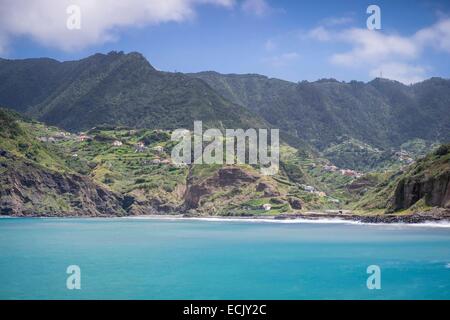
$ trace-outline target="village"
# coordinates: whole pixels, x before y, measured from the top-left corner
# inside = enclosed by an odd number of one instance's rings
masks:
[[[186,167],[187,165],[183,163],[174,163],[166,153],[164,147],[161,145],[156,145],[150,148],[144,141],[131,142],[131,137],[137,135],[137,130],[129,130],[123,140],[116,139],[111,137],[105,137],[101,135],[89,134],[89,131],[95,131],[96,127],[87,132],[71,133],[63,131],[51,131],[47,134],[39,137],[37,139],[42,142],[47,143],[70,142],[75,143],[82,143],[86,142],[99,141],[103,143],[108,143],[113,148],[131,147],[134,153],[145,153],[149,151],[156,156],[152,159],[143,161],[142,164],[165,165],[180,168]],[[72,158],[78,158],[78,153],[72,153]],[[50,131],[49,127],[46,131]],[[161,129],[156,131],[162,131]]]

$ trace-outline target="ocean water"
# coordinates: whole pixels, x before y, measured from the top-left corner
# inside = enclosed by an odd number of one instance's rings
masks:
[[[371,225],[329,222],[323,223],[280,223],[268,222],[139,219],[119,218],[115,219],[11,219],[0,219],[0,299],[450,299],[450,228],[441,226]],[[66,268],[70,265],[78,265],[81,270],[81,290],[68,290],[66,286],[67,275]],[[366,283],[370,275],[366,273],[368,265],[378,265],[381,271],[381,290],[368,290]]]

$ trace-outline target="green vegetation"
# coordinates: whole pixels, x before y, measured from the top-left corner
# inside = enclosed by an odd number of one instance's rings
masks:
[[[400,174],[391,167],[391,171],[368,173],[358,177],[344,175],[338,170],[329,165],[329,160],[320,155],[299,150],[283,143],[281,147],[280,170],[276,176],[262,177],[257,167],[242,165],[233,170],[226,166],[218,165],[200,165],[178,166],[171,163],[170,152],[175,143],[170,140],[170,131],[106,126],[97,127],[80,134],[71,134],[56,127],[50,127],[38,122],[23,118],[8,110],[0,110],[0,122],[2,126],[0,132],[0,169],[3,179],[1,193],[9,194],[12,187],[10,174],[24,174],[21,180],[33,175],[42,180],[38,200],[22,203],[21,210],[43,214],[47,212],[73,212],[80,201],[81,192],[77,187],[72,191],[64,190],[56,192],[45,183],[55,184],[51,179],[70,181],[78,175],[91,180],[82,183],[92,184],[88,188],[99,188],[112,193],[107,196],[108,210],[126,210],[127,214],[178,213],[186,210],[209,215],[271,215],[299,211],[291,207],[291,199],[297,199],[302,211],[349,208],[381,212],[387,208],[404,213],[416,210],[427,210],[433,205],[443,205],[431,203],[425,194],[406,207],[397,203],[399,184],[440,178],[449,172],[449,145],[441,146],[432,154],[418,161]],[[26,187],[20,194],[34,194],[33,188]],[[120,199],[113,194],[121,195]]]
[[[295,83],[253,74],[240,75],[232,74],[225,75],[214,72],[201,72],[189,75],[205,81],[224,97],[237,104],[244,106],[256,114],[261,116],[271,125],[314,146],[321,151],[335,144],[340,144],[339,137],[348,137],[373,148],[388,152],[392,148],[397,148],[402,144],[417,138],[427,141],[436,141],[445,142],[450,141],[450,113],[448,109],[448,103],[450,96],[450,79],[434,78],[409,86],[391,80],[378,78],[368,83],[353,81],[349,83],[341,82],[331,79],[324,79],[313,82],[306,81]],[[357,169],[351,166],[354,159],[342,166]],[[361,168],[372,164],[370,159],[368,164],[363,163]],[[367,150],[370,156],[373,150]]]
[[[450,142],[450,114],[447,103],[450,98],[450,80],[434,78],[409,86],[385,79],[376,79],[368,83],[354,81],[347,83],[330,79],[308,82],[295,83],[253,74],[241,75],[225,75],[213,72],[204,72],[193,74],[172,73],[156,71],[140,53],[111,52],[107,54],[97,54],[78,61],[60,62],[50,59],[0,60],[0,103],[52,125],[74,132],[95,127],[103,129],[117,129],[121,127],[170,130],[180,128],[192,128],[194,120],[203,120],[205,127],[228,128],[280,128],[282,140],[290,145],[304,150],[315,149],[337,166],[362,171],[387,169],[399,162],[395,151],[404,150],[414,159],[427,153],[438,143]],[[153,144],[152,139],[165,139],[157,136],[149,137],[141,136],[146,144]]]
[[[4,60],[0,62],[0,102],[21,112],[26,113],[42,121],[74,132],[104,125],[116,127],[121,126],[162,129],[192,128],[194,120],[203,120],[205,127],[231,128],[268,127],[264,120],[252,114],[241,106],[236,105],[225,99],[208,86],[204,81],[178,73],[168,73],[155,70],[141,54],[137,53],[110,52],[108,55],[96,54],[80,61],[60,62],[48,59]]]
[[[39,211],[78,211],[86,204],[94,214],[115,210],[121,214],[167,213],[192,211],[202,214],[218,214],[261,215],[302,210],[347,209],[401,212],[447,205],[446,198],[431,187],[445,185],[448,169],[446,147],[437,148],[440,143],[450,141],[449,80],[434,78],[409,86],[385,79],[376,79],[368,83],[353,81],[349,83],[328,79],[311,82],[294,83],[257,75],[224,75],[213,72],[190,74],[161,72],[154,69],[140,53],[111,52],[107,54],[96,54],[80,61],[60,62],[50,59],[0,60],[0,102],[23,114],[0,109],[0,141],[2,185],[0,190],[6,207],[20,204],[31,210],[40,200]],[[202,120],[205,128],[279,128],[281,140],[280,171],[273,177],[261,177],[258,166],[239,165],[234,172],[228,166],[214,165],[177,166],[170,162],[170,153],[176,142],[170,141],[171,130],[181,128],[191,129],[195,120]],[[56,194],[29,200],[26,196],[43,189]],[[61,187],[61,181],[75,188],[77,196]],[[31,185],[24,191],[13,184],[17,182]],[[42,185],[33,185],[33,171]],[[302,204],[292,209],[291,198]],[[88,195],[82,193],[82,187],[93,191]],[[271,204],[270,210],[265,210],[262,205]],[[436,148],[437,152],[420,159]],[[51,188],[44,188],[45,183],[52,184]]]
[[[281,148],[282,154],[282,165],[279,174],[273,177],[261,177],[258,168],[246,165],[239,166],[239,171],[227,178],[225,185],[218,175],[224,166],[218,165],[175,166],[170,162],[170,153],[174,143],[170,139],[170,131],[104,126],[97,127],[80,134],[71,134],[56,127],[50,127],[38,122],[24,119],[4,109],[0,114],[1,121],[5,124],[0,132],[1,136],[0,148],[24,162],[30,161],[37,166],[62,174],[77,174],[88,177],[99,186],[132,199],[129,212],[137,214],[153,212],[178,212],[183,209],[187,190],[197,185],[208,190],[200,197],[196,211],[220,214],[273,214],[290,212],[291,208],[287,200],[288,196],[294,196],[304,202],[304,209],[327,207],[336,207],[336,203],[329,200],[327,196],[311,195],[303,189],[302,184],[312,184],[319,190],[323,188],[332,189],[316,179],[313,174],[314,157],[284,144]],[[71,209],[72,205],[61,196],[52,195],[42,200],[45,205],[37,211],[55,208],[64,211]],[[267,202],[273,207],[269,210],[263,210],[262,205]],[[2,187],[7,190],[8,184]]]

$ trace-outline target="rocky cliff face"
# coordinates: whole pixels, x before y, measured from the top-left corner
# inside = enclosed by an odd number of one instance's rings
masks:
[[[445,172],[436,177],[422,177],[416,178],[414,177],[402,179],[397,186],[395,190],[394,197],[390,208],[394,211],[396,211],[409,208],[421,199],[424,199],[425,204],[429,206],[436,207],[450,208],[450,172]]]
[[[193,173],[188,178],[186,191],[184,197],[184,204],[182,210],[185,211],[194,210],[199,213],[215,214],[221,211],[226,212],[233,211],[233,208],[252,199],[270,198],[275,199],[281,195],[276,185],[267,180],[256,172],[247,168],[234,166],[229,166],[220,168],[208,177],[200,179]]]
[[[427,206],[433,207],[450,208],[450,145],[443,145],[432,154],[423,159],[409,169],[404,175],[400,177],[398,182],[395,187],[392,199],[390,201],[388,211],[396,211],[409,208],[417,203],[418,201],[423,199],[423,204]]]
[[[18,216],[102,216],[111,215],[118,216],[126,214],[122,196],[112,192],[103,187],[96,184],[87,177],[74,174],[69,174],[50,171],[30,162],[26,162],[4,151],[0,159],[0,214]]]
[[[186,209],[191,209],[198,208],[200,204],[200,200],[204,197],[210,195],[219,189],[222,188],[238,187],[244,184],[254,183],[259,177],[236,167],[226,167],[220,169],[212,176],[202,181],[195,182],[192,176],[188,179],[188,187],[185,194],[185,205]]]
[[[427,212],[433,208],[438,208],[448,212],[450,208],[450,144],[440,146],[437,150],[400,171],[388,176],[384,178],[374,186],[372,190],[366,192],[356,205],[355,208],[365,210],[385,210],[386,213],[393,213],[402,210],[407,210],[411,212]],[[356,183],[361,181],[361,178],[354,183],[353,188],[356,192],[360,186]]]

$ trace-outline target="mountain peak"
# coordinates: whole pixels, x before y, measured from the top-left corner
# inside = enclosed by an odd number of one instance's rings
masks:
[[[127,54],[126,53],[126,57],[131,60],[135,60],[137,62],[142,63],[146,65],[152,70],[155,71],[157,71],[150,63],[145,57],[144,55],[138,52],[131,52]]]
[[[124,53],[124,51],[111,51],[106,54],[102,53],[97,53],[88,57],[87,59],[101,61],[115,61],[120,60],[137,63],[149,68],[152,70],[156,70],[149,62],[142,53],[136,52]]]

